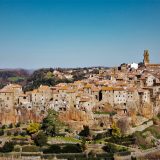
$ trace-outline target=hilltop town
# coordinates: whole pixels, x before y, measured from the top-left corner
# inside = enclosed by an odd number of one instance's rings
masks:
[[[113,121],[118,122],[124,117],[131,127],[139,125],[152,118],[160,112],[160,101],[159,97],[160,89],[160,78],[159,71],[160,65],[156,64],[150,64],[148,51],[144,50],[144,64],[138,67],[138,64],[130,64],[132,65],[122,64],[120,67],[107,69],[100,69],[98,74],[89,73],[88,78],[70,83],[60,83],[54,86],[41,85],[36,89],[24,93],[21,86],[17,84],[9,84],[0,90],[0,97],[1,115],[0,120],[2,124],[7,124],[20,122],[27,122],[28,119],[32,121],[41,121],[49,108],[59,112],[63,115],[63,120],[71,124],[76,121],[77,123],[76,127],[82,128],[83,124],[90,125],[93,129],[101,127],[100,129],[109,127]],[[62,76],[61,72],[57,71],[53,71],[55,76]],[[72,77],[73,76],[68,74],[64,76]],[[112,117],[112,121],[110,121],[110,116]],[[76,114],[72,114],[74,110]],[[102,127],[99,126],[103,123]],[[107,114],[102,114],[106,112]]]
[[[72,130],[71,135],[75,136],[83,130],[84,126],[88,126],[93,135],[96,135],[112,129],[114,125],[120,129],[121,134],[125,135],[129,135],[139,131],[143,131],[154,124],[154,118],[160,114],[160,64],[154,64],[150,63],[149,54],[148,50],[144,50],[144,56],[143,63],[139,64],[134,63],[130,64],[122,64],[118,67],[110,68],[99,68],[97,73],[92,71],[96,69],[90,69],[88,72],[84,70],[84,74],[87,73],[81,80],[65,83],[59,83],[53,86],[41,85],[37,88],[30,91],[23,91],[22,86],[18,84],[9,84],[3,87],[0,91],[0,118],[1,126],[20,123],[22,124],[35,123],[41,123],[48,113],[48,110],[55,110],[58,114],[58,119]],[[49,71],[48,76],[52,76],[53,75],[61,78],[65,76],[68,79],[73,79],[72,70],[71,70],[65,74],[55,70],[53,72]]]

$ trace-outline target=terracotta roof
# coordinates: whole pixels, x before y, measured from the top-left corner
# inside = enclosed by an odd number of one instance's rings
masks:
[[[39,90],[35,89],[31,92],[33,93],[37,93],[38,91]]]
[[[74,83],[77,84],[81,84],[83,82],[79,81],[75,81]]]
[[[27,97],[27,95],[26,94],[22,94],[18,97]]]
[[[63,86],[58,89],[59,90],[67,90],[69,88],[67,86]]]
[[[16,88],[21,88],[22,86],[18,84],[11,84],[11,87]]]
[[[138,92],[142,92],[141,93],[146,91],[143,89],[138,89]]]
[[[53,93],[54,94],[58,94],[58,91],[57,90],[53,90],[52,94]]]
[[[77,89],[80,91],[81,91],[85,90],[82,88]]]
[[[127,88],[127,91],[129,92],[133,92],[137,89],[133,88]]]
[[[118,88],[114,87],[113,90],[116,91],[123,91],[124,89],[125,88],[120,88],[116,87]]]
[[[0,93],[13,93],[13,89],[9,88],[4,88],[0,90]]]
[[[100,89],[102,89],[102,91],[113,91],[113,87],[108,87],[104,86]]]
[[[75,93],[75,90],[71,89],[69,89],[68,88],[67,93]]]
[[[79,93],[75,96],[77,97],[81,97],[81,95],[83,94]]]
[[[91,99],[88,98],[81,98],[80,102],[87,102]]]
[[[49,86],[43,85],[41,85],[38,89],[38,90],[43,91],[44,90],[48,90],[49,88]]]
[[[91,88],[93,86],[91,84],[87,84],[83,87],[86,88]]]
[[[94,92],[99,92],[99,89],[96,87],[94,87],[90,89]]]

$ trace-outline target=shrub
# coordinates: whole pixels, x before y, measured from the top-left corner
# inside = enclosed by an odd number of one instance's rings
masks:
[[[7,133],[7,136],[11,136],[12,134],[9,130]]]
[[[14,144],[22,146],[30,144],[29,143],[29,141],[21,140],[11,140],[15,143]]]
[[[14,148],[14,143],[12,142],[5,142],[4,146],[2,148],[2,152],[12,152]]]
[[[30,134],[34,134],[38,132],[40,128],[40,124],[38,123],[30,123],[27,128],[27,132]]]
[[[3,124],[2,129],[6,129],[6,125],[4,125]]]
[[[13,124],[11,124],[13,123],[9,124],[8,128],[9,126],[9,128],[13,128]]]
[[[0,130],[0,136],[3,136],[4,134],[4,130]]]
[[[43,153],[61,153],[61,149],[59,145],[52,145],[48,148],[43,150]]]
[[[105,152],[114,153],[116,150],[115,146],[112,144],[109,143],[102,148]]]
[[[23,131],[24,132],[22,132],[19,134],[24,137],[28,134],[27,133]]]
[[[19,122],[15,125],[17,129],[19,126],[20,128],[21,123]]]
[[[39,132],[35,138],[34,141],[37,146],[42,146],[46,145],[47,141],[47,137],[43,132]]]
[[[34,145],[31,145],[27,146],[23,146],[22,148],[22,152],[39,152],[39,147],[38,147]]]
[[[20,148],[21,147],[17,146],[13,148],[15,149],[12,151],[16,152],[20,152]]]
[[[17,130],[14,134],[14,136],[18,136],[19,132]]]
[[[143,137],[141,132],[135,132],[134,135],[136,140],[135,141],[135,142],[139,147],[143,149],[147,149],[153,147],[153,144],[147,142],[145,138]]]
[[[90,135],[90,130],[88,126],[84,126],[84,128],[79,134],[80,136],[87,137]]]
[[[79,145],[73,145],[67,144],[69,145],[65,145],[62,150],[62,153],[81,153],[82,151]]]

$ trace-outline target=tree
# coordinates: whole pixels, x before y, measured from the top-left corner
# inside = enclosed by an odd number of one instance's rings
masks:
[[[84,128],[79,134],[80,136],[87,137],[90,135],[90,130],[88,126],[84,126]]]
[[[45,134],[41,131],[40,131],[35,138],[34,141],[36,145],[41,147],[44,146],[47,142],[47,138],[46,134]]]
[[[60,126],[61,127],[64,125],[59,121],[58,117],[58,113],[55,111],[50,109],[48,112],[48,113],[47,117],[44,118],[42,124],[42,128],[45,132],[47,135],[53,136],[58,133],[59,133]]]
[[[27,132],[30,134],[34,134],[38,132],[40,128],[40,124],[38,123],[33,123],[29,124],[29,126],[27,128]]]

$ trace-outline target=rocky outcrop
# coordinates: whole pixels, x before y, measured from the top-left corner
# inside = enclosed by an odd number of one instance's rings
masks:
[[[153,105],[150,103],[146,103],[142,104],[140,109],[141,115],[145,117],[146,118],[150,119],[153,118]]]

